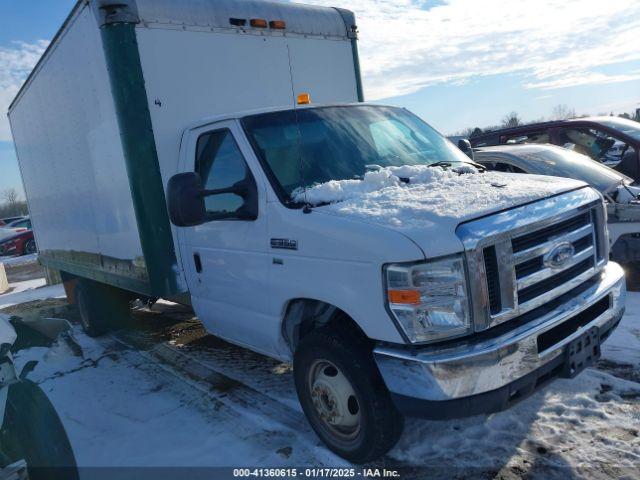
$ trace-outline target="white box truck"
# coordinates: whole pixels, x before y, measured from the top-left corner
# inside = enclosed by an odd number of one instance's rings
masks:
[[[575,375],[599,357],[599,347],[620,320],[624,310],[625,285],[622,269],[609,260],[605,213],[601,195],[579,181],[486,172],[424,122],[404,109],[363,103],[353,14],[345,10],[249,0],[80,0],[10,107],[9,115],[41,260],[61,272],[88,333],[100,334],[123,315],[133,297],[162,297],[190,304],[211,334],[281,360],[293,361],[295,384],[303,409],[316,433],[333,451],[354,462],[370,461],[390,449],[401,435],[404,415],[442,419],[500,410],[525,397],[550,378]]]

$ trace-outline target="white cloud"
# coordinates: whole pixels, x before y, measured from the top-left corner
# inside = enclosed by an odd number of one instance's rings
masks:
[[[549,89],[581,84],[606,83],[636,79],[637,75],[605,75],[596,71],[599,67],[640,59],[637,39],[640,28],[640,3],[636,0],[538,0],[534,2],[529,0],[451,0],[436,3],[429,0],[349,0],[342,5],[355,11],[360,31],[360,52],[367,99],[376,99],[412,93],[426,86],[440,83],[465,82],[474,77],[501,73],[524,75],[527,89]],[[335,4],[335,0],[301,0],[305,3],[330,6]]]
[[[0,47],[0,141],[11,141],[11,135],[8,121],[6,115],[8,109],[11,102],[17,93],[20,87],[46,48],[49,42],[44,40],[41,40],[34,43],[14,42],[9,46]]]

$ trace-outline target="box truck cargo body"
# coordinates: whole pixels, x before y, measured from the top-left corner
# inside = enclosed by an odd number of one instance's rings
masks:
[[[187,291],[165,207],[163,188],[177,169],[182,132],[196,120],[234,112],[294,106],[297,94],[309,91],[315,103],[356,102],[361,96],[354,16],[344,10],[280,3],[235,0],[201,1],[142,0],[127,2],[79,2],[10,107],[9,115],[41,258],[45,265],[151,296],[171,297]],[[261,26],[252,20],[267,21],[266,28]]]
[[[98,335],[127,315],[131,299],[163,297],[191,304],[207,331],[236,344],[293,364],[293,376],[300,403],[316,434],[336,453],[355,462],[371,461],[388,451],[401,435],[405,415],[441,419],[498,411],[527,396],[552,377],[573,377],[600,357],[600,346],[618,324],[624,311],[624,271],[610,260],[603,196],[580,181],[486,171],[408,109],[363,103],[354,15],[346,10],[250,0],[80,0],[10,107],[9,115],[42,263],[61,271],[86,333]]]

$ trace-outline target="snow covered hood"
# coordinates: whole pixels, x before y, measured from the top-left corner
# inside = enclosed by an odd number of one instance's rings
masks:
[[[462,250],[461,243],[455,234],[456,227],[461,223],[493,213],[585,186],[584,182],[563,178],[546,176],[490,172],[481,173],[470,166],[449,170],[437,167],[415,166],[391,167],[367,173],[363,180],[344,180],[327,182],[297,193],[294,199],[318,205],[313,211],[361,220],[400,231],[418,244],[429,257],[451,254]]]

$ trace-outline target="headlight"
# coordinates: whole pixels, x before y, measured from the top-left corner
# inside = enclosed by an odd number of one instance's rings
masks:
[[[385,269],[388,307],[410,341],[414,343],[431,341],[463,335],[472,331],[464,261],[461,255],[458,255],[424,263],[412,264],[390,264]]]

